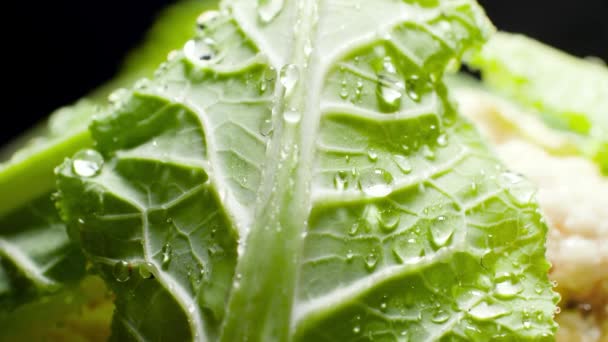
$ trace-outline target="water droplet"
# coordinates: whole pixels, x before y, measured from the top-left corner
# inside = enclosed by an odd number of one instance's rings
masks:
[[[381,110],[388,112],[394,112],[400,109],[404,89],[405,91],[405,86],[397,74],[396,68],[391,58],[389,57],[385,57],[382,70],[378,75],[378,82],[376,91]]]
[[[337,190],[345,190],[348,184],[347,172],[345,171],[340,171],[338,172],[337,172],[334,178],[334,185]]]
[[[365,258],[365,264],[368,271],[373,271],[376,267],[378,263],[378,257],[375,252],[370,252]]]
[[[130,279],[131,275],[131,267],[128,262],[124,261],[118,261],[114,266],[113,270],[113,274],[116,280],[117,281],[123,283],[121,282],[126,282]]]
[[[339,94],[341,98],[345,100],[349,97],[349,93],[346,87],[343,87],[340,92],[340,94]]]
[[[130,93],[128,89],[122,88],[120,88],[111,93],[108,97],[108,101],[113,104],[119,104],[125,99],[129,96]]]
[[[358,222],[354,222],[349,229],[348,234],[351,236],[355,236],[358,234],[360,226],[360,223]]]
[[[284,66],[281,70],[280,75],[280,81],[285,89],[286,96],[292,93],[299,80],[300,75],[299,70],[297,66],[292,64],[289,64]]]
[[[380,213],[379,222],[381,227],[384,231],[389,232],[394,231],[398,227],[401,217],[399,212],[391,208],[387,208]]]
[[[439,324],[444,323],[448,320],[450,316],[449,312],[439,309],[433,315],[431,320],[433,321],[431,322],[437,323]]]
[[[433,242],[436,247],[442,247],[447,245],[453,235],[455,229],[454,224],[448,220],[446,216],[440,216],[435,219],[433,224],[430,229],[431,234]]]
[[[421,100],[421,96],[419,92],[419,84],[420,80],[418,76],[416,75],[412,75],[406,82],[406,84],[407,94],[409,98],[416,102],[418,102]]]
[[[470,311],[469,309],[469,314],[474,318],[481,321],[484,321],[493,319],[507,315],[511,313],[509,309],[497,303],[491,304],[485,301],[480,303],[474,307]]]
[[[378,155],[376,151],[372,149],[371,148],[368,152],[368,157],[371,162],[376,162],[378,159]]]
[[[139,266],[139,272],[140,276],[144,279],[148,279],[152,277],[154,272],[154,266],[153,264],[149,262],[145,262]]]
[[[204,12],[198,17],[196,22],[199,29],[203,30],[207,28],[209,23],[210,23],[214,20],[220,16],[218,15],[220,15],[218,11],[210,10],[212,11],[208,11]]]
[[[441,134],[437,139],[437,144],[441,147],[446,147],[448,144],[448,138],[447,134]]]
[[[428,160],[434,160],[436,157],[436,155],[432,148],[427,145],[424,145],[422,149],[423,156]]]
[[[359,183],[361,188],[364,193],[370,196],[377,197],[383,197],[388,195],[392,192],[391,186],[393,182],[393,176],[387,171],[383,169],[378,168],[371,170],[369,170],[362,174]]]
[[[293,108],[285,110],[285,111],[283,115],[285,121],[292,124],[296,124],[300,122],[301,118],[301,115],[299,111]]]
[[[224,253],[224,249],[218,244],[215,244],[210,247],[209,247],[208,251],[211,256],[219,256],[223,254]]]
[[[271,135],[273,131],[273,124],[271,119],[269,118],[270,119],[266,119],[261,123],[260,128],[260,133],[261,135],[266,137]]]
[[[478,191],[478,186],[477,182],[473,181],[470,185],[470,190],[472,194],[476,194]]]
[[[263,23],[269,23],[280,13],[284,6],[284,0],[258,0],[258,15],[260,19]]]
[[[353,327],[353,333],[358,334],[359,334],[361,330],[360,326],[356,325],[358,326]]]
[[[205,38],[203,39],[194,39],[187,42],[184,48],[184,52],[187,57],[191,60],[196,62],[200,64],[202,62],[206,63],[210,61],[216,57],[217,53],[215,46],[215,41],[209,38]]]
[[[524,179],[523,175],[508,171],[507,172],[503,172],[501,175],[502,180],[506,181],[508,183],[513,184],[517,184],[521,183]]]
[[[104,160],[100,153],[94,150],[89,149],[85,149],[77,153],[74,157],[72,163],[72,168],[74,172],[79,176],[84,177],[92,177],[97,175],[100,173],[104,163]]]
[[[523,288],[519,281],[512,279],[507,279],[496,284],[495,292],[498,297],[507,299],[512,298],[523,291]]]
[[[346,255],[346,258],[347,262],[351,262],[353,260],[354,256],[354,254],[352,250],[349,250]]]
[[[380,305],[380,309],[382,312],[386,312],[388,307],[386,302],[382,302]]]
[[[171,261],[172,255],[172,249],[171,244],[167,243],[163,246],[162,251],[162,265],[163,269],[167,269],[168,268]]]
[[[402,172],[405,174],[410,174],[413,170],[413,168],[409,158],[406,157],[401,155],[394,155],[393,158],[394,161]]]

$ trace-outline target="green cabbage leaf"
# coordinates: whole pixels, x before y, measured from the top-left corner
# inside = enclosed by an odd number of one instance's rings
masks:
[[[553,318],[557,298],[547,278],[549,265],[545,258],[546,227],[534,198],[535,188],[521,176],[510,172],[497,160],[471,124],[458,115],[443,81],[443,71],[458,64],[463,54],[479,47],[494,30],[479,5],[471,0],[348,1],[238,0],[222,2],[221,11],[201,15],[198,35],[162,65],[153,78],[119,95],[111,109],[90,125],[95,148],[80,152],[57,169],[61,216],[68,224],[70,233],[117,297],[112,331],[114,340],[291,341],[553,340],[556,327]]]

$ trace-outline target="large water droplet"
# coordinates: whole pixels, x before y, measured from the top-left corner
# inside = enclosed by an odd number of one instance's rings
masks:
[[[203,39],[194,39],[187,42],[184,48],[184,52],[187,57],[191,60],[196,62],[200,64],[201,62],[206,63],[214,59],[217,55],[217,51],[215,47],[215,41],[209,38],[205,38]]]
[[[165,270],[166,269],[168,268],[172,258],[172,249],[171,244],[167,243],[163,246],[162,251],[162,266]]]
[[[131,275],[131,267],[128,262],[124,261],[118,261],[114,266],[113,270],[113,274],[116,280],[117,281],[123,283],[121,282],[126,282],[130,279]]]
[[[298,110],[294,108],[289,108],[291,109],[286,109],[283,114],[284,119],[287,123],[296,124],[300,122],[301,118],[301,114]]]
[[[378,168],[374,168],[376,169],[365,171],[361,176],[359,183],[361,188],[364,193],[370,196],[377,197],[383,197],[391,193],[391,186],[393,182],[393,177],[388,171]]]
[[[400,109],[404,89],[405,91],[405,86],[398,76],[395,65],[390,57],[385,57],[383,64],[383,69],[378,75],[378,80],[376,92],[378,100],[380,105],[380,109],[386,112],[394,112]]]
[[[519,281],[515,279],[507,279],[496,284],[495,292],[498,297],[507,299],[512,298],[523,291],[523,288]]]
[[[413,168],[409,158],[406,157],[401,155],[394,155],[393,158],[394,161],[402,172],[405,174],[410,174],[413,170]]]
[[[88,149],[78,152],[74,157],[72,163],[72,168],[75,173],[79,176],[84,177],[92,177],[97,175],[100,173],[104,163],[104,160],[100,153],[94,150]]]
[[[154,266],[153,264],[149,262],[145,262],[139,266],[139,272],[140,276],[144,279],[148,279],[152,277],[154,272]]]
[[[292,64],[289,64],[284,66],[281,70],[280,75],[280,81],[285,89],[286,96],[292,93],[299,80],[300,76],[299,70],[297,66]]]
[[[261,21],[265,23],[269,23],[280,13],[284,6],[284,0],[258,0],[258,15]]]
[[[471,309],[469,313],[472,317],[478,320],[483,321],[489,320],[504,316],[510,314],[511,312],[509,309],[497,303],[490,304],[485,301],[480,303]]]

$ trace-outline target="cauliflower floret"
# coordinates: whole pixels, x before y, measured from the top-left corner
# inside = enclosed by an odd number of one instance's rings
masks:
[[[600,328],[595,323],[592,317],[582,317],[577,311],[568,311],[560,314],[556,319],[560,327],[556,336],[557,341],[561,341],[596,342],[600,342]]]

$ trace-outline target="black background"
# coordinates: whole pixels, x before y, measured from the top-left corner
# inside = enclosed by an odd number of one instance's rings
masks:
[[[126,52],[141,40],[160,8],[175,1],[163,0],[111,0],[99,1],[83,0],[29,1],[21,0],[12,8],[3,5],[2,54],[7,60],[3,62],[2,89],[2,131],[0,135],[0,143],[6,142],[43,118],[55,108],[72,102],[85,95],[96,86],[111,78],[118,68]],[[480,0],[492,20],[501,29],[513,32],[522,32],[579,56],[595,55],[608,61],[608,0],[587,0],[583,1],[561,0]]]

